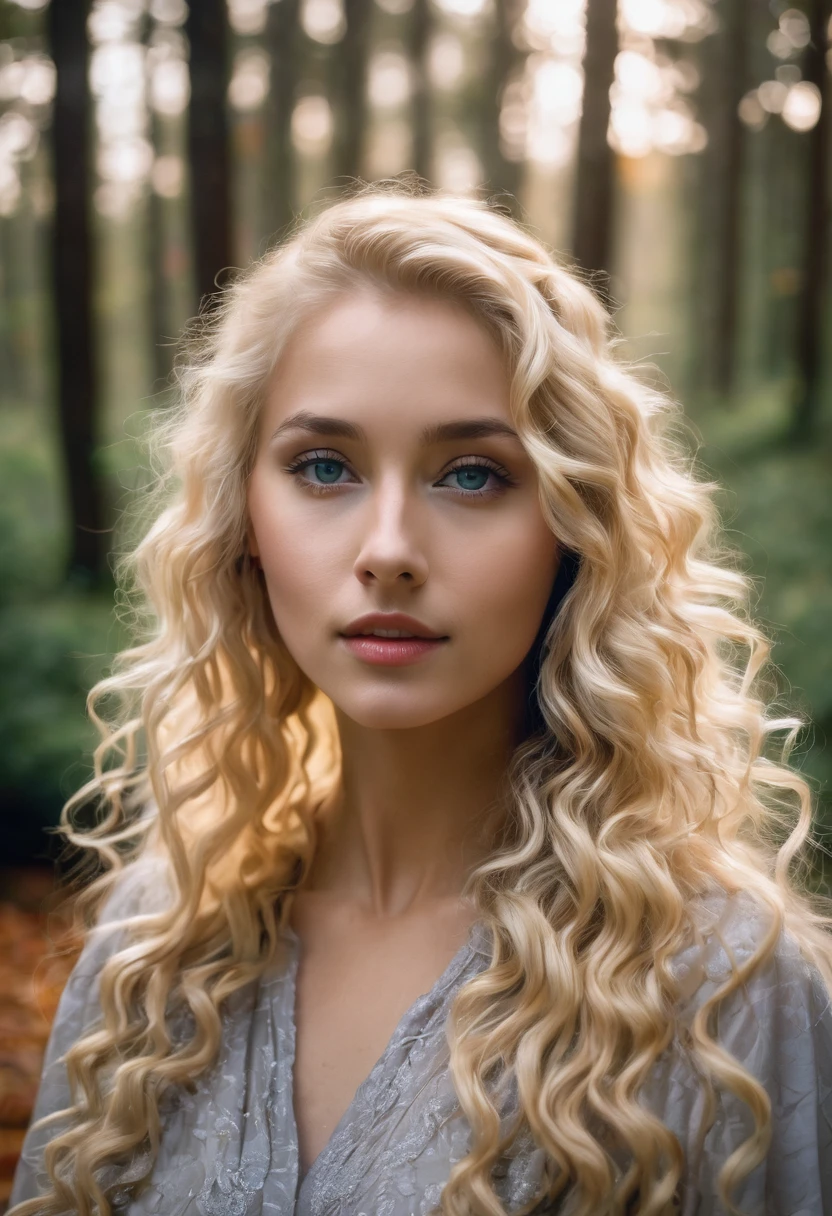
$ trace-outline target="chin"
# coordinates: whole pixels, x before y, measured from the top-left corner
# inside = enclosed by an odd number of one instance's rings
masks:
[[[404,730],[425,727],[442,720],[457,711],[460,707],[456,704],[421,706],[415,704],[412,694],[408,697],[407,690],[402,690],[406,703],[402,703],[402,698],[394,698],[399,704],[392,704],[391,700],[379,699],[372,705],[357,703],[349,699],[340,700],[328,694],[339,711],[359,726],[373,730]]]

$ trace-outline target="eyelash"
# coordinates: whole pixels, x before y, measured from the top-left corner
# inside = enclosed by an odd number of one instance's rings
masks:
[[[496,477],[501,484],[493,489],[461,490],[455,491],[463,498],[491,498],[503,493],[507,486],[517,485],[515,481],[506,470],[487,458],[462,458],[443,474],[442,480],[462,468],[483,468]],[[292,475],[297,475],[305,468],[320,462],[330,461],[349,468],[348,462],[330,450],[318,450],[309,455],[303,454],[285,467],[285,471]],[[341,483],[332,483],[328,485],[306,481],[303,485],[314,494],[325,495],[338,488]]]

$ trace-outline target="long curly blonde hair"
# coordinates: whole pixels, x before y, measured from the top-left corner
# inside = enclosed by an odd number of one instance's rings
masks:
[[[490,856],[471,876],[470,889],[494,940],[491,964],[457,993],[449,1021],[452,1079],[472,1132],[471,1151],[450,1170],[441,1212],[503,1214],[491,1170],[522,1132],[546,1152],[548,1197],[571,1194],[577,1216],[621,1211],[637,1193],[642,1216],[665,1212],[685,1164],[677,1138],[636,1101],[640,1088],[672,1038],[677,987],[670,960],[690,939],[692,901],[707,890],[752,891],[772,918],[758,949],[709,1002],[706,1015],[771,958],[781,929],[789,932],[832,991],[831,902],[809,888],[812,788],[787,761],[802,720],[769,716],[773,685],[760,686],[771,644],[749,615],[750,580],[721,534],[713,483],[696,478],[694,457],[679,437],[679,407],[625,362],[609,315],[588,287],[517,223],[479,199],[433,193],[397,182],[360,188],[324,210],[236,279],[194,336],[178,375],[181,403],[162,428],[164,503],[121,572],[143,612],[141,632],[90,695],[89,710],[101,733],[93,779],[66,805],[61,829],[71,843],[92,850],[106,869],[84,893],[86,916],[139,859],[156,858],[171,878],[167,904],[136,917],[100,975],[101,1020],[65,1054],[74,1097],[69,1124],[44,1150],[52,1191],[14,1207],[13,1216],[110,1213],[113,1169],[145,1151],[150,1171],[162,1132],[161,1097],[205,1072],[218,1057],[223,1002],[273,962],[291,903],[315,852],[316,814],[340,781],[340,754],[331,703],[299,669],[277,633],[261,574],[246,553],[246,491],[264,388],[295,325],[323,302],[367,283],[461,301],[495,338],[510,368],[514,422],[538,472],[542,510],[575,566],[569,591],[544,624],[533,686],[535,714],[508,767],[512,807]],[[719,1174],[723,1198],[764,1156],[768,1106],[763,1085],[719,1050],[704,1014],[692,1026],[692,1046],[703,1073],[750,1104],[757,1130]],[[521,1118],[506,1134],[489,1084],[497,1066],[516,1077]],[[625,1174],[614,1170],[597,1125],[617,1134],[633,1161]],[[97,826],[81,831],[74,811],[94,799],[100,805]],[[176,1009],[190,1014],[190,1034],[177,1040],[170,1023]]]

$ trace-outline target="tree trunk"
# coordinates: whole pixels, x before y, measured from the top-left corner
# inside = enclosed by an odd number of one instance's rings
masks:
[[[741,221],[745,132],[737,109],[747,88],[747,23],[751,19],[746,0],[722,0],[722,13],[725,24],[719,75],[720,98],[719,111],[714,132],[718,180],[721,184],[721,199],[713,236],[716,261],[713,285],[715,296],[712,386],[722,396],[728,398],[735,386],[739,337],[740,286],[742,275],[742,236]]]
[[[506,192],[510,197],[508,204],[515,215],[519,213],[517,195],[522,181],[523,161],[508,160],[502,149],[500,135],[500,115],[506,86],[521,77],[525,61],[525,53],[516,47],[512,34],[520,23],[525,7],[525,0],[496,0],[489,44],[488,65],[481,108],[481,149],[483,160],[484,180],[490,192]]]
[[[172,369],[168,334],[168,296],[165,272],[166,250],[166,230],[163,200],[154,188],[151,175],[147,203],[147,224],[146,233],[148,268],[148,302],[152,351],[153,393],[160,391]],[[164,127],[160,115],[151,108],[149,112],[150,120],[150,139],[155,159],[165,153]],[[146,47],[151,47],[154,23],[150,15],[146,13],[143,20],[143,41]]]
[[[825,329],[825,290],[828,255],[829,195],[828,187],[830,123],[829,119],[826,56],[829,42],[828,29],[832,8],[831,0],[813,0],[810,12],[811,39],[805,55],[804,79],[816,85],[821,94],[821,109],[818,121],[809,134],[810,156],[806,206],[804,264],[798,305],[796,354],[801,386],[793,420],[793,437],[803,441],[810,439],[816,428],[820,405],[823,337]]]
[[[765,129],[756,136],[763,144],[762,177],[766,185],[764,193],[762,230],[764,245],[760,255],[766,269],[766,313],[761,337],[760,366],[762,374],[766,379],[775,379],[783,373],[785,363],[783,335],[784,322],[782,293],[775,288],[779,285],[777,273],[783,255],[782,216],[784,209],[783,193],[786,185],[784,169],[787,136],[792,133],[787,131],[781,121],[770,118]]]
[[[163,201],[151,187],[148,199],[148,220],[147,241],[149,261],[149,299],[151,330],[153,349],[152,367],[153,371],[153,392],[159,392],[164,385],[171,370],[166,336],[167,296],[164,272],[165,248]]]
[[[270,231],[276,235],[284,233],[294,218],[295,198],[295,164],[291,133],[291,121],[294,104],[299,56],[298,36],[299,0],[280,0],[269,7],[266,41],[271,55],[271,85],[266,107],[266,179],[264,183],[264,213]]]
[[[153,391],[158,393],[166,386],[173,366],[173,351],[172,324],[170,304],[170,287],[166,270],[167,266],[168,231],[166,212],[170,205],[153,187],[151,183],[148,200],[148,215],[147,238],[149,262],[149,301],[153,355],[152,365],[154,378]],[[164,124],[160,115],[151,113],[151,136],[155,157],[165,154]]]
[[[0,361],[4,369],[4,394],[19,402],[23,395],[24,377],[16,331],[19,324],[17,299],[18,295],[14,263],[14,245],[16,234],[16,216],[0,217],[0,299],[2,306],[0,317]]]
[[[52,125],[55,202],[51,261],[53,293],[56,316],[58,413],[68,489],[71,536],[67,576],[90,585],[106,570],[104,514],[94,457],[98,403],[95,362],[92,296],[93,278],[93,253],[89,198],[90,149],[87,35],[88,0],[61,0],[48,6],[48,35],[57,75]]]
[[[226,0],[199,0],[189,5],[186,31],[190,45],[191,98],[188,115],[188,149],[190,168],[190,187],[195,283],[200,301],[211,298],[218,290],[217,276],[231,265],[233,259],[231,223],[229,134],[226,101],[228,78],[228,50]]]
[[[431,103],[427,63],[427,56],[432,23],[430,0],[415,0],[410,20],[409,59],[413,76],[413,91],[411,100],[413,140],[411,161],[412,167],[420,177],[430,181],[432,169],[432,126]]]
[[[595,285],[605,294],[611,270],[614,174],[614,156],[607,138],[611,106],[610,95],[618,46],[617,19],[617,0],[588,0],[586,14],[586,47],[584,59],[584,83],[583,104],[579,130],[573,232],[573,255],[582,268],[601,276]]]
[[[366,128],[366,81],[370,31],[369,27],[371,10],[369,0],[345,0],[346,32],[336,55],[337,86],[334,106],[336,129],[334,164],[336,176],[353,177],[362,175],[364,140]]]
[[[697,92],[698,117],[707,132],[707,143],[702,153],[696,156],[682,158],[690,168],[692,178],[690,195],[692,216],[690,238],[688,249],[691,323],[690,330],[690,389],[700,395],[708,393],[712,386],[712,360],[715,288],[714,283],[712,237],[715,221],[716,169],[713,151],[715,126],[718,121],[716,55],[714,48],[718,34],[711,35],[691,48],[692,58],[700,74],[700,82]],[[770,132],[764,131],[761,138],[766,138]]]

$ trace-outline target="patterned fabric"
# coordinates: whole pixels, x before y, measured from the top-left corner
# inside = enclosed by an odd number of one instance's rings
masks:
[[[284,951],[260,981],[235,994],[224,1009],[222,1051],[215,1067],[188,1092],[178,1092],[163,1103],[163,1142],[148,1185],[136,1195],[128,1186],[147,1169],[141,1158],[107,1177],[117,1187],[115,1208],[126,1216],[424,1216],[437,1205],[452,1164],[467,1153],[471,1131],[459,1108],[449,1074],[445,1024],[451,1001],[459,986],[489,965],[489,933],[480,921],[432,989],[405,1013],[381,1056],[308,1173],[301,1179],[292,1098],[292,1075],[295,1041],[294,1000],[300,941],[288,929]],[[721,1007],[716,1031],[722,1046],[764,1083],[772,1104],[773,1133],[766,1159],[734,1190],[734,1200],[746,1216],[832,1216],[832,1010],[821,976],[805,962],[792,938],[782,933],[773,962]],[[715,1189],[720,1166],[754,1127],[750,1111],[739,1099],[716,1088],[718,1115],[700,1147],[696,1140],[705,1101],[683,1031],[657,1062],[639,1100],[677,1134],[687,1157],[686,1176],[673,1210],[684,1216],[726,1216]],[[62,1055],[97,1015],[97,977],[120,935],[110,923],[152,904],[147,888],[135,876],[111,897],[64,991],[49,1044],[33,1120],[70,1105]],[[675,957],[674,970],[682,985],[680,1024],[688,1027],[699,1006],[731,972],[730,951],[738,962],[752,953],[765,928],[763,914],[751,897],[716,892],[696,905],[700,938]],[[527,1138],[495,1172],[495,1187],[509,1214],[535,1197],[543,1166],[543,1153]],[[37,1195],[44,1182],[41,1151],[57,1126],[27,1134],[11,1197],[12,1204]],[[555,1207],[535,1209],[567,1216],[572,1209],[568,1198]],[[505,1093],[505,1118],[516,1109],[516,1093]]]

